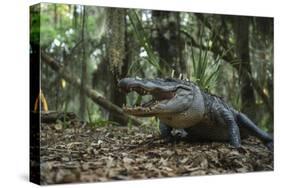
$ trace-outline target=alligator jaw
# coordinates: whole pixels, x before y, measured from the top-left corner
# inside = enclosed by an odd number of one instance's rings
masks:
[[[152,99],[149,101],[144,103],[139,106],[135,106],[131,107],[124,105],[123,106],[123,111],[131,115],[145,117],[153,116],[158,114],[159,112],[157,108],[161,103],[166,103],[175,96],[175,91],[169,91],[161,92],[158,90],[156,91],[152,89],[147,89],[142,87],[142,86],[128,85],[130,86],[126,86],[125,89],[121,87],[121,91],[122,90],[127,93],[135,91],[136,92],[140,95],[152,95]]]

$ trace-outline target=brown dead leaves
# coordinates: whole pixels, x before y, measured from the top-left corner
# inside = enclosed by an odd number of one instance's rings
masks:
[[[131,128],[106,126],[106,127],[92,129],[88,126],[79,126],[79,122],[76,122],[74,126],[62,127],[55,124],[42,124],[41,135],[41,184],[47,184],[77,182],[85,182],[150,178],[216,174],[273,170],[273,156],[264,145],[254,138],[250,138],[242,142],[243,146],[239,149],[233,149],[226,143],[193,143],[181,142],[173,144],[165,144],[160,138],[158,132],[146,128],[134,127]]]

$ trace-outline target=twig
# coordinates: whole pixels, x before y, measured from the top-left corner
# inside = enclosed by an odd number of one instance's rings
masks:
[[[41,150],[45,150],[56,151],[62,152],[66,153],[64,152],[73,153],[86,153],[84,151],[80,151],[67,149],[63,149],[51,148],[45,148],[41,147]]]

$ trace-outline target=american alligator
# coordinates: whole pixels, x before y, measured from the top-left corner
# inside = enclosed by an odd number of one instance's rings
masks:
[[[159,127],[161,135],[168,140],[173,140],[172,129],[184,129],[187,134],[186,139],[192,141],[229,141],[231,145],[237,148],[241,146],[241,139],[251,135],[255,136],[265,143],[270,149],[273,149],[273,138],[267,133],[258,128],[246,115],[241,112],[237,111],[230,106],[219,97],[202,90],[194,83],[190,81],[170,78],[166,79],[160,79],[122,78],[118,84],[120,89],[127,93],[134,91],[141,95],[152,95],[152,99],[149,101],[134,107],[123,106],[123,110],[130,115],[142,117],[148,117],[155,116],[160,119],[160,123]]]

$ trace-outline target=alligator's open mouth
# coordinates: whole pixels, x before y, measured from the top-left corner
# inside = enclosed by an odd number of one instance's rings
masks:
[[[123,109],[126,113],[137,116],[151,116],[157,114],[157,108],[160,103],[165,104],[171,99],[175,96],[176,92],[174,91],[164,91],[159,88],[156,89],[146,88],[140,85],[136,85],[132,84],[133,85],[128,85],[125,87],[121,87],[121,90],[127,93],[133,92],[134,91],[138,93],[138,94],[142,96],[147,95],[151,95],[151,100],[130,106],[123,104]]]

